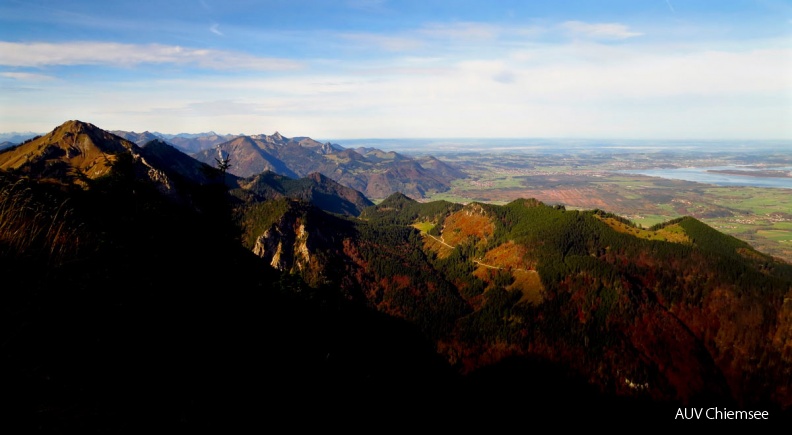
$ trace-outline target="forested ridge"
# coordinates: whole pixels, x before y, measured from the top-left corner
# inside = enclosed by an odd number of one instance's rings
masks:
[[[469,373],[511,357],[539,357],[561,364],[608,394],[687,403],[716,400],[743,406],[760,403],[786,407],[790,379],[789,321],[790,265],[755,251],[750,246],[688,217],[672,222],[692,243],[643,238],[612,228],[605,221],[615,217],[601,210],[573,211],[527,199],[500,206],[485,204],[420,203],[396,194],[366,211],[355,222],[356,233],[347,239],[345,277],[358,276],[358,280],[335,280],[338,285],[359,288],[369,305],[418,325],[459,372]],[[527,302],[517,281],[529,271],[541,279],[541,302]],[[513,264],[486,264],[483,260],[509,249],[520,251],[521,268]],[[429,222],[434,225],[424,234],[411,225]],[[481,233],[482,216],[495,229]],[[457,240],[453,247],[443,241]]]

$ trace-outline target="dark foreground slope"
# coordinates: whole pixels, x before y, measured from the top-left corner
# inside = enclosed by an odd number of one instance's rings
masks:
[[[0,264],[2,280],[2,370],[0,381],[4,397],[11,399],[2,426],[20,433],[138,433],[156,428],[164,431],[256,428],[267,429],[294,418],[325,418],[354,409],[364,411],[368,403],[393,404],[391,394],[410,401],[410,413],[418,413],[429,400],[427,393],[442,394],[455,375],[416,329],[405,322],[350,304],[327,293],[302,298],[304,284],[271,268],[229,236],[228,222],[172,204],[149,186],[129,179],[101,179],[88,190],[63,191],[5,175],[2,180],[3,227]],[[12,226],[36,235],[26,240],[9,230]]]

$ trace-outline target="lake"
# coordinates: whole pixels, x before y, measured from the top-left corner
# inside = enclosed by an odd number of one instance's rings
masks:
[[[697,167],[662,169],[647,169],[615,171],[617,172],[688,181],[718,185],[725,186],[742,186],[761,187],[784,188],[792,189],[792,178],[788,177],[766,177],[708,172],[715,170],[728,170],[747,171],[758,170],[752,167],[742,166],[713,166],[711,167]],[[781,167],[779,168],[766,168],[766,169],[790,171],[792,167]]]

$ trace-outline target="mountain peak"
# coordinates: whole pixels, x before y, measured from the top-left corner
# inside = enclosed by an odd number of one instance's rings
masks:
[[[0,168],[20,170],[31,175],[60,180],[68,179],[75,170],[91,178],[106,174],[118,154],[123,153],[136,153],[140,150],[135,144],[119,136],[99,128],[92,124],[77,120],[70,120],[58,126],[50,132],[32,140],[8,152],[4,152],[0,158]]]
[[[79,133],[92,131],[99,130],[96,126],[92,124],[78,120],[69,120],[54,129],[53,132],[62,132]]]
[[[401,192],[395,192],[389,196],[378,205],[378,207],[383,208],[389,208],[400,209],[404,207],[409,204],[419,203],[417,201],[405,195]]]
[[[134,146],[132,142],[124,138],[102,129],[90,123],[77,120],[69,120],[60,125],[44,136],[50,142],[63,147],[72,146],[91,146],[96,147],[102,151],[112,153],[125,151]]]

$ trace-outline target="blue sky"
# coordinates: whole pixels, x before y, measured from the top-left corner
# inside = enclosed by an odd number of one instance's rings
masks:
[[[664,139],[792,139],[792,2],[773,0],[710,0],[470,1],[308,0],[40,1],[0,0],[0,131],[46,132],[68,119],[80,119],[105,129],[164,132],[272,133],[319,138],[484,137]]]

